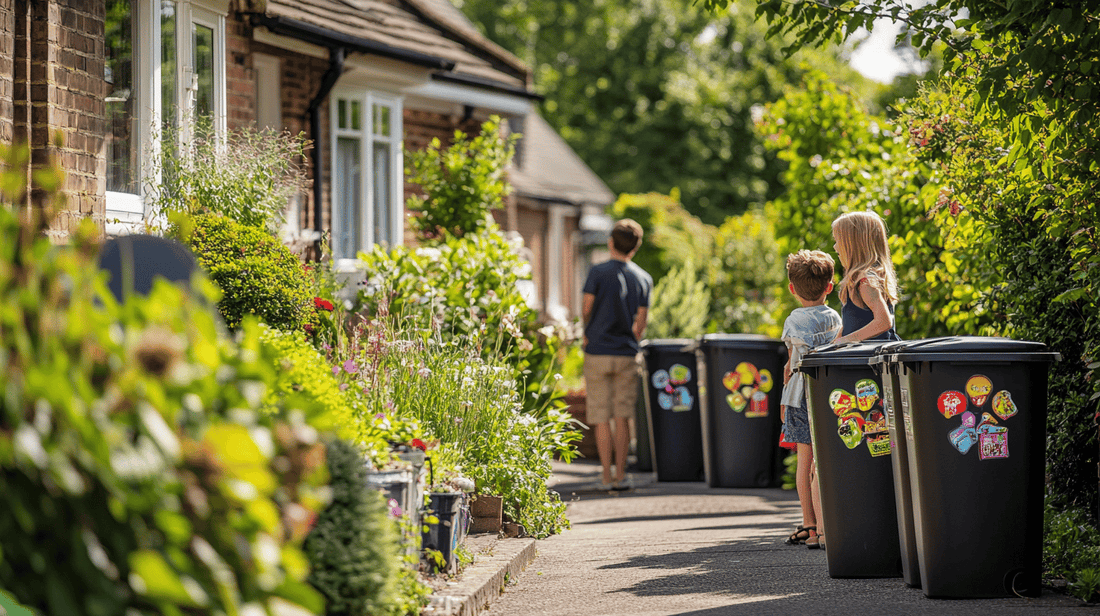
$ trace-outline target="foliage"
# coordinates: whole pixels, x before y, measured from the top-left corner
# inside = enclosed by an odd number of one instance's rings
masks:
[[[467,233],[477,233],[496,226],[491,211],[503,207],[503,200],[510,192],[511,186],[506,180],[506,169],[511,160],[517,135],[502,137],[499,117],[494,117],[482,125],[480,133],[472,138],[460,131],[455,131],[453,144],[444,150],[438,138],[433,138],[429,146],[421,150],[406,151],[406,169],[409,182],[419,185],[425,195],[410,197],[407,204],[409,210],[419,214],[411,219],[412,227],[425,237],[436,238],[446,234],[461,236]]]
[[[199,263],[223,292],[218,308],[230,328],[237,328],[245,315],[253,314],[272,327],[292,331],[301,330],[311,317],[313,308],[307,280],[297,257],[275,237],[261,228],[244,225],[224,216],[213,214],[201,214],[193,217],[194,229],[188,236],[181,238],[194,252]]]
[[[1038,166],[1010,162],[1011,136],[981,110],[974,73],[965,73],[943,82],[912,103],[907,118],[917,154],[937,164],[942,207],[956,219],[986,230],[984,262],[998,273],[991,295],[998,310],[1004,332],[1014,337],[1044,342],[1063,357],[1051,367],[1047,459],[1050,490],[1057,506],[1084,506],[1097,500],[1096,482],[1089,480],[1096,463],[1097,431],[1080,429],[1091,424],[1098,390],[1097,370],[1100,366],[1100,308],[1097,304],[1097,241],[1094,230],[1100,221],[1095,204],[1095,185],[1091,202],[1072,196],[1083,190],[1076,161],[1047,160]],[[1062,118],[1049,117],[1047,127],[1035,137],[1044,140],[1061,130]],[[1049,199],[1066,194],[1065,200],[1045,201],[1036,195]],[[1041,113],[1039,101],[1028,113]],[[1078,225],[1090,225],[1086,229],[1073,231]]]
[[[654,339],[685,338],[695,338],[705,333],[710,310],[711,296],[693,261],[689,260],[681,266],[676,266],[656,284],[648,316],[647,337]]]
[[[540,326],[538,312],[527,304],[516,283],[530,277],[530,265],[497,228],[459,238],[448,235],[432,245],[415,248],[400,246],[388,251],[378,246],[359,256],[369,284],[359,293],[359,302],[366,314],[383,316],[392,314],[410,318],[417,322],[432,322],[443,342],[464,338],[481,341],[483,358],[500,357],[508,366],[526,409],[539,414],[553,399],[552,375],[559,337],[554,328]]]
[[[735,2],[736,10],[715,14],[704,11],[692,0],[653,0],[642,3],[627,0],[534,2],[523,0],[462,0],[462,8],[491,38],[532,66],[535,89],[546,98],[540,111],[587,164],[617,193],[668,193],[677,187],[683,191],[685,208],[709,224],[718,225],[729,215],[742,212],[779,194],[781,163],[768,153],[752,128],[754,108],[777,99],[785,85],[797,83],[807,63],[854,83],[864,81],[832,51],[782,52],[783,42],[766,38],[766,27],[753,18],[751,1]]]
[[[314,414],[306,417],[310,425],[326,431],[339,434],[341,438],[350,439],[358,435],[353,430],[357,420],[357,409],[354,398],[348,394],[348,386],[338,380],[331,370],[328,359],[307,340],[301,332],[286,332],[265,327],[261,331],[261,344],[275,360],[275,381],[265,394],[264,407],[270,410],[281,408],[288,397],[305,396],[314,401]]]
[[[1043,577],[1066,579],[1068,591],[1087,602],[1100,598],[1100,578],[1100,532],[1090,519],[1090,515],[1086,511],[1072,508],[1063,510],[1055,509],[1048,500],[1045,509],[1044,522]]]
[[[760,126],[769,143],[789,165],[784,177],[788,191],[768,205],[768,219],[775,221],[781,256],[802,248],[822,250],[833,254],[839,276],[842,272],[839,258],[832,249],[831,222],[843,212],[864,209],[875,211],[886,221],[901,296],[896,315],[897,332],[904,338],[918,338],[989,331],[995,320],[985,300],[994,270],[986,259],[983,230],[970,220],[953,218],[949,208],[934,208],[939,193],[928,183],[933,170],[916,159],[908,147],[908,136],[884,118],[870,115],[856,97],[814,73],[802,88],[791,91],[764,114]],[[793,297],[783,292],[782,314],[795,307]]]
[[[305,149],[310,145],[304,136],[264,129],[242,128],[231,131],[222,138],[217,135],[211,121],[196,121],[185,149],[176,145],[183,136],[171,131],[163,136],[165,145],[151,163],[151,169],[160,169],[160,177],[147,183],[146,189],[156,215],[180,212],[192,215],[208,213],[223,215],[245,225],[263,228],[274,233],[283,222],[289,200],[308,189],[309,181],[302,165]]]
[[[74,229],[71,246],[54,246],[41,232],[40,209],[25,211],[12,206],[24,191],[26,149],[14,155],[4,147],[3,206],[0,210],[0,353],[5,365],[0,413],[0,486],[5,496],[0,525],[4,541],[0,586],[13,590],[19,602],[47,614],[169,614],[322,609],[324,601],[304,581],[309,567],[299,548],[311,516],[324,505],[324,451],[300,418],[311,411],[309,399],[292,397],[277,416],[257,413],[265,389],[273,380],[270,358],[260,348],[255,320],[242,322],[237,344],[219,336],[214,317],[201,302],[169,283],[157,282],[148,298],[135,296],[118,305],[95,268],[94,224]],[[34,174],[38,188],[50,189],[38,179],[55,172],[45,168]],[[212,285],[198,283],[205,293],[212,293]]]
[[[764,333],[777,339],[781,334],[784,314],[776,316],[781,299],[787,297],[786,288],[785,255],[779,252],[775,231],[776,223],[762,211],[754,209],[737,216],[730,216],[717,230],[715,241],[715,257],[710,261],[709,284],[713,294],[712,319],[719,332]]]
[[[426,314],[378,316],[363,323],[354,337],[364,342],[351,344],[355,354],[345,360],[342,366],[356,392],[362,392],[363,417],[415,420],[439,445],[431,454],[437,478],[447,468],[473,479],[482,493],[502,495],[506,513],[533,535],[541,537],[558,532],[567,525],[562,501],[545,487],[551,471],[550,459],[555,453],[568,460],[573,454],[572,442],[579,439],[567,413],[551,407],[536,415],[523,411],[513,370],[498,353],[483,355],[484,341],[478,332],[444,339]]]
[[[308,580],[327,600],[325,614],[329,616],[371,616],[393,613],[395,586],[400,565],[398,555],[400,549],[395,522],[389,518],[384,496],[367,486],[367,468],[363,457],[356,447],[342,440],[336,440],[326,445],[327,460],[333,494],[331,502],[321,513],[305,542],[305,551],[310,560],[311,568]]]
[[[611,207],[611,214],[615,219],[630,218],[641,224],[644,234],[641,247],[632,260],[652,276],[655,282],[661,281],[673,267],[680,267],[701,255],[708,255],[713,252],[715,229],[687,211],[681,203],[679,190],[674,189],[667,195],[655,193],[641,194],[622,194]]]

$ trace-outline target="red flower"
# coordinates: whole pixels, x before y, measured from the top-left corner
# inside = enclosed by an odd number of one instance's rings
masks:
[[[421,450],[425,452],[427,451],[427,446],[421,439],[415,438],[410,441],[410,446]]]
[[[320,297],[314,297],[314,303],[316,308],[325,310],[330,312],[334,310],[334,306],[333,303]]]

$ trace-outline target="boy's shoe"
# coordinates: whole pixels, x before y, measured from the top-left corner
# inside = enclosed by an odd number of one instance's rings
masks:
[[[800,526],[784,541],[788,545],[799,545],[807,543],[812,536],[816,536],[816,526],[810,526],[804,527]]]
[[[824,535],[813,532],[809,538],[805,542],[808,549],[825,549],[825,542]]]

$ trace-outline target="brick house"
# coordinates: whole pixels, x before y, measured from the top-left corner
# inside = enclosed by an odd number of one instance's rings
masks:
[[[314,189],[289,206],[290,230],[310,238],[330,230],[337,265],[347,265],[357,251],[377,242],[390,245],[409,241],[403,202],[414,188],[404,181],[402,152],[424,147],[434,136],[447,143],[456,129],[473,132],[492,114],[504,117],[509,127],[524,133],[512,175],[515,193],[497,217],[504,229],[521,233],[531,253],[537,302],[548,317],[567,318],[580,312],[579,284],[587,267],[587,246],[601,243],[609,223],[601,212],[615,197],[537,114],[529,67],[487,39],[447,0],[0,0],[0,141],[30,141],[36,164],[56,155],[65,170],[69,207],[49,232],[62,242],[74,218],[91,217],[109,233],[124,233],[147,215],[141,188],[158,177],[141,163],[171,127],[187,140],[188,117],[207,116],[223,131],[255,124],[304,133],[315,143],[308,160]]]

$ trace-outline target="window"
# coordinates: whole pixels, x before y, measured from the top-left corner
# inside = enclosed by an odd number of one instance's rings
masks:
[[[229,0],[107,0],[105,26],[106,57],[105,74],[109,92],[106,100],[108,127],[106,138],[108,232],[114,234],[127,232],[144,218],[145,210],[141,195],[141,185],[158,180],[157,171],[140,166],[149,151],[160,146],[164,128],[186,141],[192,118],[206,117],[220,133],[225,130],[225,18]],[[111,224],[117,218],[122,225]]]
[[[367,91],[350,92],[340,91],[331,96],[333,170],[332,195],[332,251],[337,263],[354,259],[358,251],[363,250],[374,244],[393,245],[401,243],[403,234],[402,179],[401,102],[399,98]]]

